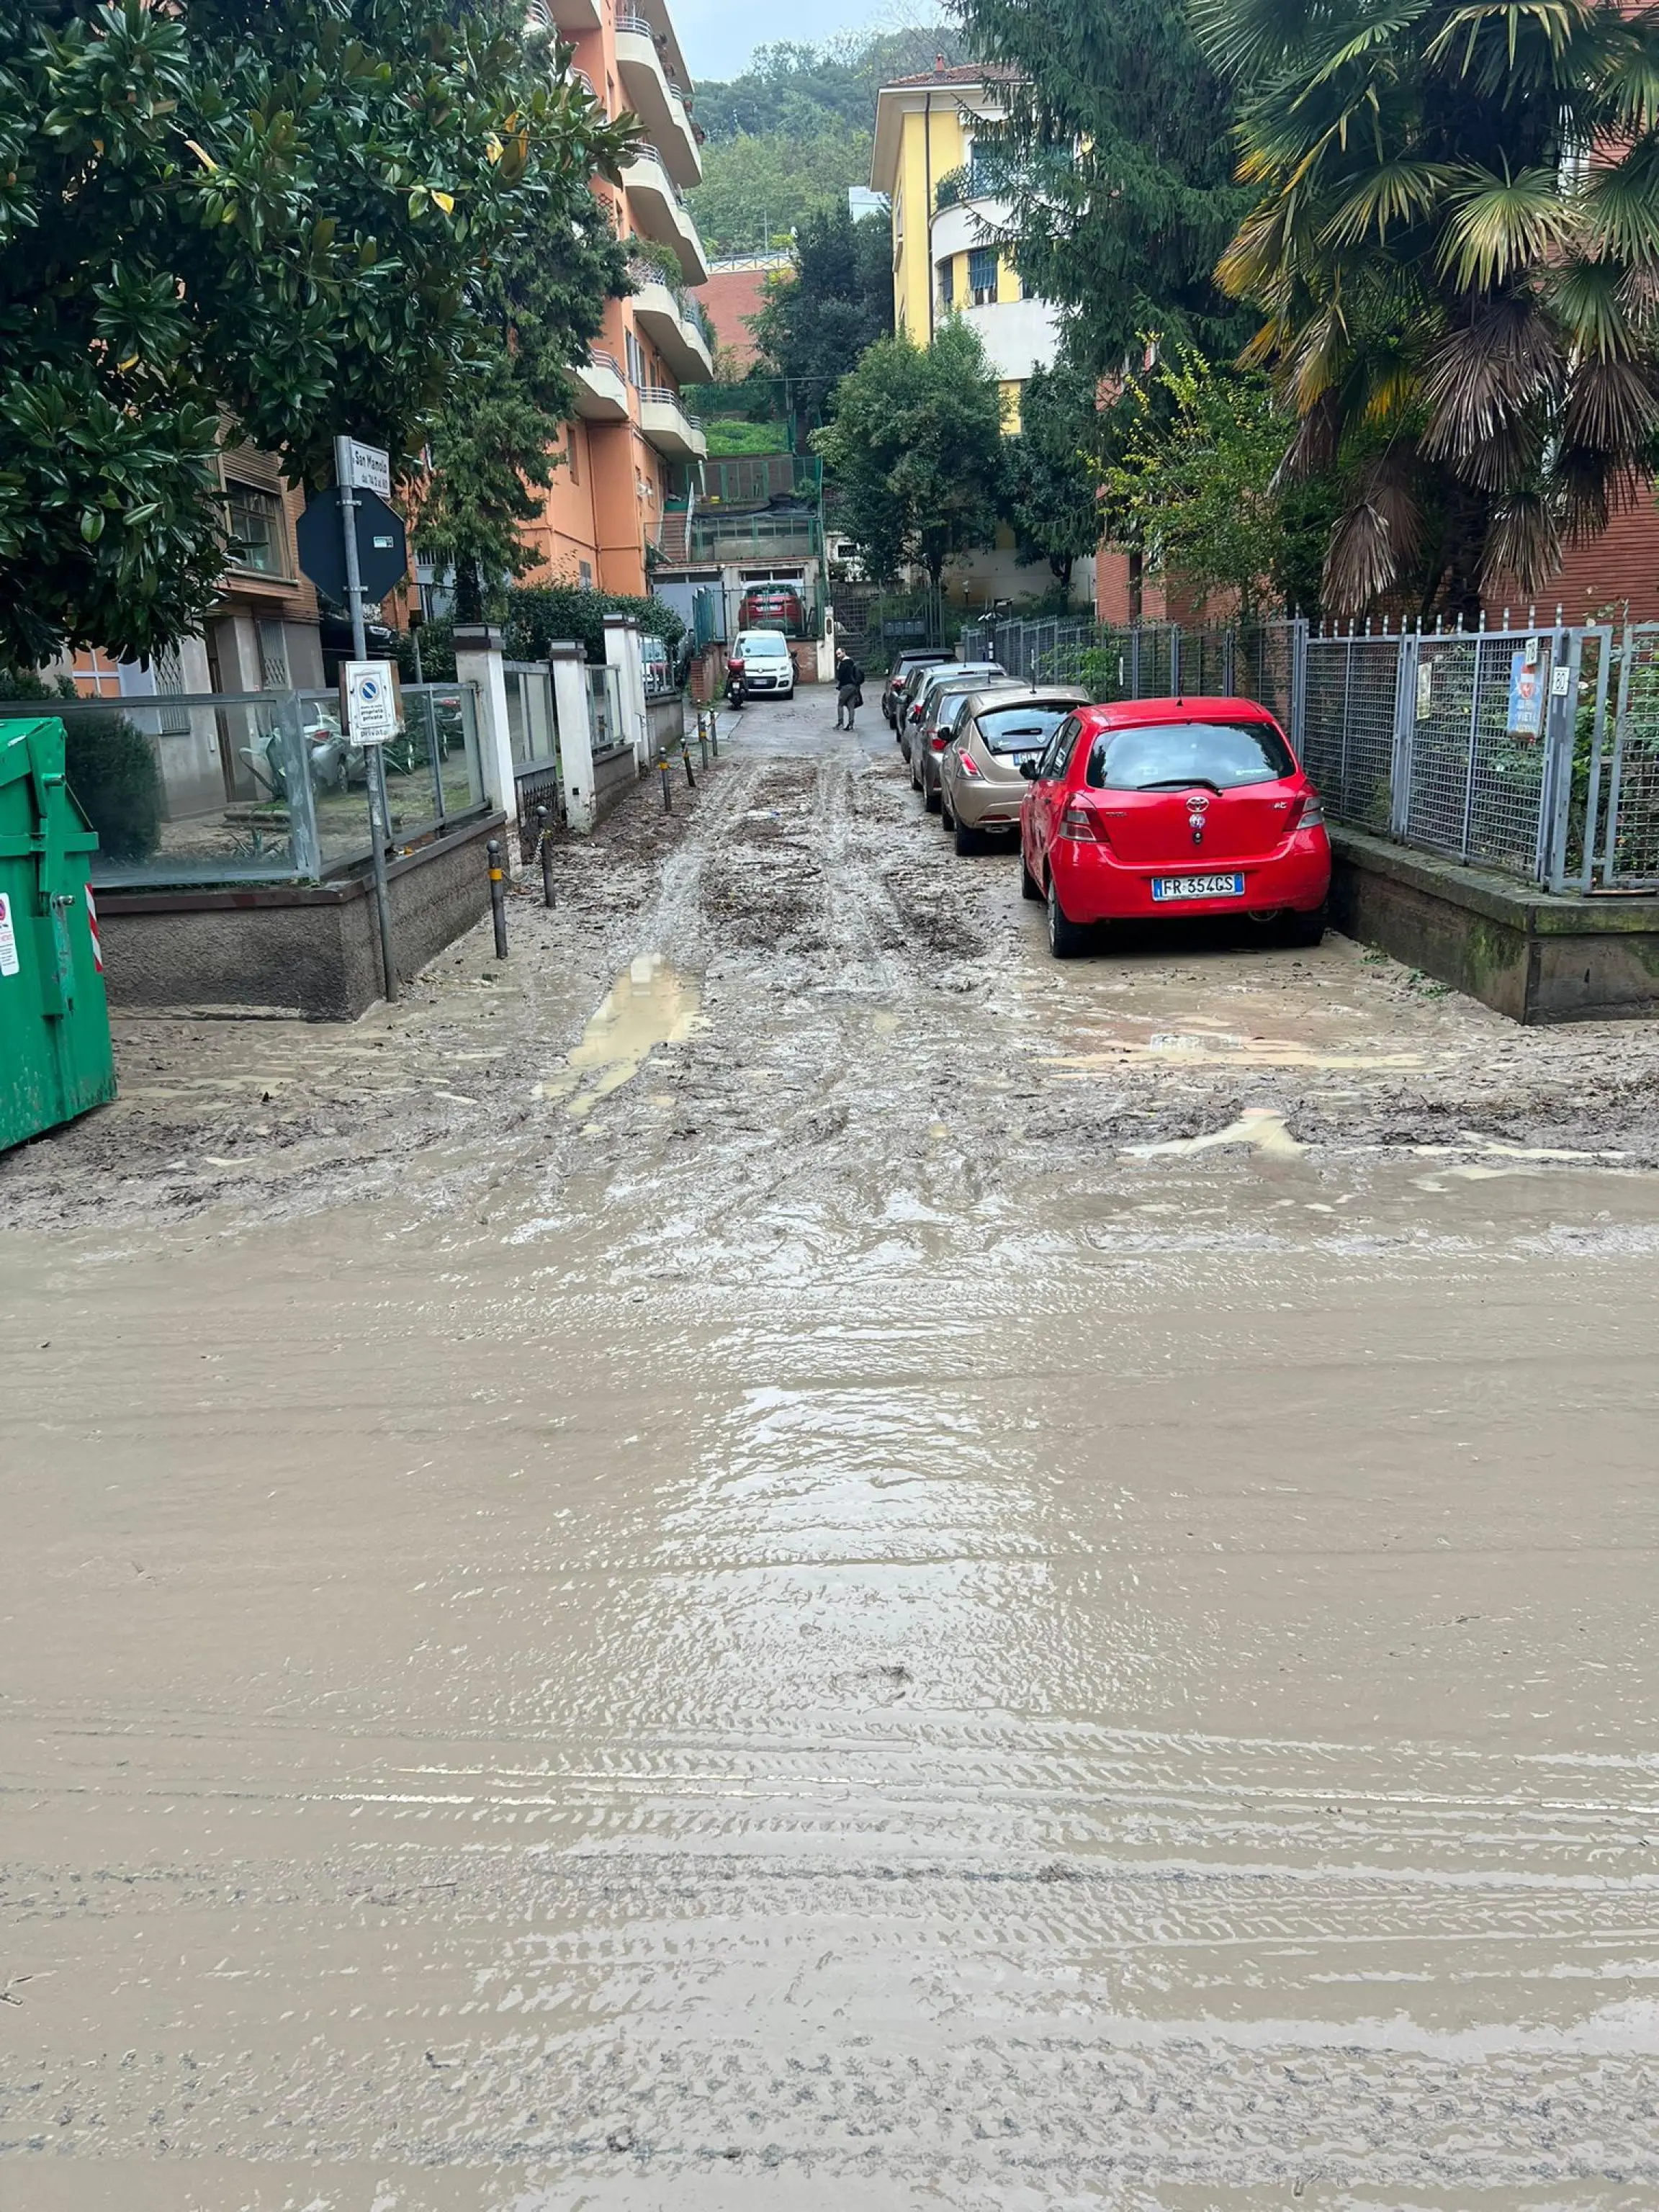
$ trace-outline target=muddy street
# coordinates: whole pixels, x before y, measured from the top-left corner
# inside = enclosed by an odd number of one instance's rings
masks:
[[[878,714],[838,738],[824,692],[747,711],[715,769],[665,817],[648,787],[592,840],[560,848],[558,908],[515,896],[504,969],[484,927],[352,1029],[180,1018],[118,1022],[119,1103],[0,1163],[0,1362],[9,1412],[0,1582],[0,2202],[21,2212],[909,2211],[915,2207],[1636,2209],[1659,2197],[1659,1712],[1651,1350],[1659,1328],[1659,1047],[1646,1024],[1525,1032],[1341,939],[1301,952],[1199,934],[1056,964],[1006,853],[960,860],[914,795]]]

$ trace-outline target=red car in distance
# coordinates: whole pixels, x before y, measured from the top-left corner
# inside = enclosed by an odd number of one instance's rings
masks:
[[[1319,799],[1271,713],[1248,699],[1212,697],[1137,701],[1079,708],[1060,724],[1039,759],[1028,764],[1020,825],[1023,891],[1047,904],[1050,949],[1060,958],[1085,951],[1091,926],[1109,921],[1243,915],[1257,922],[1279,922],[1292,943],[1316,945],[1324,932],[1332,860]]]
[[[776,628],[788,635],[800,635],[805,630],[805,611],[800,592],[789,586],[763,585],[750,587],[740,600],[739,627],[743,629]]]

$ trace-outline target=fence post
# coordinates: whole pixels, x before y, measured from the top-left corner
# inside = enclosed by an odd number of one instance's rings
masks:
[[[1552,637],[1550,691],[1546,718],[1544,774],[1536,834],[1535,877],[1553,892],[1564,891],[1583,638],[1583,634],[1559,627]],[[1568,679],[1565,690],[1558,690],[1558,672],[1565,669]]]
[[[584,647],[576,641],[555,641],[547,648],[553,690],[566,820],[573,832],[590,832],[596,824],[592,722]]]
[[[537,807],[538,842],[543,878],[544,906],[550,910],[556,903],[551,848],[548,811],[544,805]]]
[[[1173,624],[1170,633],[1170,694],[1177,698],[1182,696],[1181,666],[1182,634],[1179,624]]]
[[[1293,617],[1291,626],[1290,736],[1293,751],[1299,761],[1304,756],[1306,719],[1306,695],[1309,645],[1309,624],[1306,617]]]
[[[1606,744],[1607,702],[1615,653],[1613,629],[1608,625],[1601,630],[1592,748],[1587,790],[1580,889],[1587,895],[1592,888],[1601,813],[1601,799]],[[1627,698],[1626,671],[1630,655],[1630,631],[1627,624],[1616,655],[1620,669],[1620,686],[1615,708],[1615,732]]]
[[[1414,760],[1419,641],[1415,636],[1402,633],[1397,642],[1396,681],[1391,767],[1390,833],[1403,841],[1408,836],[1411,810],[1411,787]]]
[[[490,624],[457,626],[453,635],[457,681],[477,686],[479,752],[486,793],[491,803],[511,820],[517,819],[515,766],[512,753],[501,631]]]

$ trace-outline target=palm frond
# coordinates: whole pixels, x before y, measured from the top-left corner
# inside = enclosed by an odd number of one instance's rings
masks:
[[[1356,33],[1340,38],[1337,45],[1308,71],[1307,82],[1312,86],[1330,82],[1355,62],[1397,39],[1419,23],[1431,11],[1430,0],[1404,0],[1404,3],[1371,15]]]
[[[1319,233],[1322,243],[1330,246],[1358,245],[1374,234],[1378,245],[1385,242],[1389,224],[1405,224],[1415,217],[1429,215],[1457,173],[1444,164],[1395,158],[1370,171],[1350,188]]]
[[[1626,360],[1603,360],[1582,362],[1572,376],[1561,423],[1566,442],[1633,466],[1645,456],[1659,417],[1659,403],[1653,388],[1653,372]]]
[[[1531,598],[1541,592],[1560,565],[1561,540],[1554,504],[1538,489],[1528,487],[1512,495],[1495,508],[1481,558],[1482,586],[1494,597],[1504,588],[1504,579],[1513,576],[1522,593]]]
[[[1364,472],[1358,495],[1336,522],[1328,549],[1324,565],[1325,598],[1334,611],[1356,612],[1388,592],[1414,562],[1422,546],[1423,522],[1407,454],[1395,448]]]
[[[1593,254],[1613,256],[1632,262],[1659,260],[1659,138],[1650,134],[1633,144],[1618,163],[1594,168],[1579,200],[1583,241]]]
[[[1587,0],[1473,0],[1473,3],[1454,9],[1425,51],[1429,62],[1450,68],[1460,76],[1475,76],[1484,46],[1490,46],[1506,62],[1509,75],[1515,76],[1523,33],[1541,40],[1547,52],[1557,61],[1566,53],[1577,33],[1593,12]],[[1498,33],[1495,40],[1482,38],[1488,30]]]
[[[1486,290],[1503,283],[1515,274],[1546,261],[1569,239],[1574,225],[1573,211],[1561,195],[1558,171],[1540,165],[1509,178],[1484,169],[1469,169],[1448,191],[1455,209],[1448,221],[1439,254],[1440,266],[1462,290]]]
[[[1431,417],[1420,441],[1425,456],[1456,465],[1462,457],[1492,447],[1509,425],[1535,409],[1550,410],[1565,386],[1567,368],[1558,333],[1535,299],[1522,295],[1502,296],[1476,317],[1455,325],[1438,340],[1431,356],[1421,391]]]
[[[1629,359],[1637,349],[1639,337],[1635,324],[1646,318],[1659,301],[1659,268],[1644,283],[1644,270],[1623,270],[1615,262],[1574,258],[1550,269],[1543,288],[1551,309],[1573,352],[1594,360]]]
[[[1340,411],[1334,392],[1328,392],[1299,419],[1287,449],[1273,477],[1275,489],[1289,483],[1321,476],[1334,465],[1341,446]]]
[[[1612,108],[1611,118],[1619,130],[1642,136],[1659,126],[1659,34],[1652,10],[1626,20],[1620,27],[1623,34],[1612,47],[1601,70],[1600,89]]]

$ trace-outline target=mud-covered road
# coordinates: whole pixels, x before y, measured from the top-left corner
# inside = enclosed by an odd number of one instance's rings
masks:
[[[811,695],[748,714],[734,749],[666,820],[649,793],[560,860],[560,908],[517,898],[504,969],[480,932],[351,1030],[193,1019],[120,1023],[121,1103],[0,1164],[0,2201],[9,2212],[909,2212],[918,2207],[1648,2208],[1659,2199],[1659,1738],[1653,1347],[1659,1333],[1659,1046],[1648,1026],[1524,1033],[1340,939],[1311,954],[1195,939],[1055,965],[1006,855],[960,862],[913,799],[878,722],[849,744]]]

